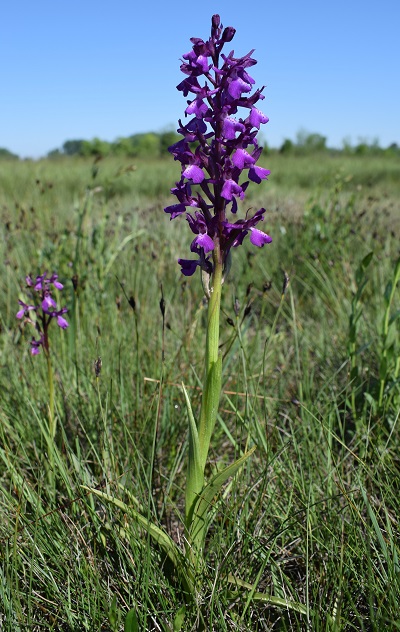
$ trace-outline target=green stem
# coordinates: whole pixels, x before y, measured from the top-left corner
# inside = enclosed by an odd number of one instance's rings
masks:
[[[56,430],[56,420],[54,410],[55,406],[54,401],[54,387],[53,372],[50,354],[47,350],[46,355],[48,375],[49,397],[49,414],[48,437],[48,445],[49,467],[48,472],[49,478],[52,488],[54,485],[54,445]]]
[[[207,461],[210,443],[217,416],[221,389],[221,356],[219,352],[219,329],[222,277],[223,268],[221,252],[217,243],[214,253],[214,266],[208,308],[205,361],[205,370],[200,418],[198,425],[196,425],[191,408],[189,399],[186,395],[189,417],[189,452],[185,507],[186,529],[188,555],[197,570],[201,568],[201,560],[205,529],[204,519],[196,515],[195,509],[196,503],[205,486],[205,478],[204,473]]]
[[[49,396],[49,436],[52,442],[54,441],[56,430],[56,425],[54,411],[54,386],[52,365],[50,355],[49,353],[46,354],[48,374]]]
[[[217,249],[214,255],[214,268],[208,308],[205,363],[205,370],[201,410],[198,431],[200,450],[200,462],[204,473],[207,460],[211,437],[216,421],[221,389],[221,357],[219,354],[219,336],[220,310],[223,268],[219,248]]]
[[[356,349],[356,345],[354,341],[350,345],[351,369],[350,373],[351,389],[351,407],[353,419],[357,418],[356,398],[357,382],[356,381],[358,370],[357,364]]]

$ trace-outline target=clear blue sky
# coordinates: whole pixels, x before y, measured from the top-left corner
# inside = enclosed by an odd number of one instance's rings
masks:
[[[250,2],[236,0],[215,2],[185,2],[177,0],[113,0],[71,0],[64,2],[44,0],[3,1],[0,11],[0,145],[22,156],[40,157],[69,139],[100,137],[109,141],[138,132],[174,128],[186,105],[185,100],[175,87],[181,79],[179,57],[190,49],[189,37],[209,37],[211,14],[219,12],[224,26],[232,25],[238,30],[231,46],[239,56],[254,48],[258,63],[252,73],[258,85],[267,85],[262,108],[271,120],[262,132],[270,145],[279,146],[284,138],[294,139],[300,128],[326,135],[330,146],[341,146],[344,137],[349,137],[354,145],[361,138],[372,141],[376,136],[383,146],[400,141],[400,0],[364,0],[308,1],[290,0]]]

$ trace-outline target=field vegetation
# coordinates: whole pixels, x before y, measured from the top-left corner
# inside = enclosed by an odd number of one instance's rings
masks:
[[[187,416],[181,384],[190,392],[195,412],[200,403],[206,311],[200,277],[184,278],[175,260],[189,255],[190,235],[183,217],[171,223],[162,208],[173,202],[169,192],[180,172],[171,158],[93,153],[71,156],[62,154],[38,161],[5,160],[0,163],[0,482],[0,629],[9,632],[69,631],[172,630],[186,596],[163,553],[128,512],[138,498],[142,511],[183,546],[182,520],[187,452]],[[262,228],[273,237],[273,244],[258,251],[248,243],[233,253],[232,268],[223,288],[222,319],[223,393],[212,448],[212,463],[229,464],[247,447],[257,446],[246,468],[229,481],[219,499],[207,541],[204,601],[199,606],[210,630],[400,631],[400,495],[400,294],[400,159],[397,152],[297,152],[290,149],[265,155],[262,164],[272,170],[269,180],[247,194],[245,209],[264,207],[269,211]],[[64,287],[58,298],[67,308],[68,330],[50,326],[55,426],[54,442],[49,441],[49,380],[45,354],[31,355],[32,326],[17,317],[18,300],[30,302],[25,276],[57,272]],[[86,490],[93,487],[121,501],[119,508]],[[180,629],[198,630],[194,607]],[[243,591],[234,591],[227,579],[231,572],[241,579]],[[256,597],[260,593],[273,595],[276,604]],[[284,605],[291,602],[301,603],[301,611]]]

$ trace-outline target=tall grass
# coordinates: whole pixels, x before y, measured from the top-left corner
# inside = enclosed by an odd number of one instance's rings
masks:
[[[199,279],[183,279],[174,260],[186,254],[189,243],[184,220],[170,224],[162,211],[176,170],[168,161],[132,164],[111,158],[95,164],[82,160],[41,161],[1,165],[0,384],[0,628],[6,630],[122,630],[127,612],[134,607],[140,630],[170,630],[185,596],[164,555],[122,509],[101,502],[81,486],[96,487],[131,506],[135,496],[144,510],[182,545],[187,419],[180,381],[190,390],[193,406],[199,405],[206,311]],[[266,230],[275,240],[269,249],[255,252],[250,245],[234,254],[232,270],[224,288],[222,338],[224,392],[216,430],[219,454],[226,452],[226,464],[249,443],[258,446],[250,467],[229,483],[219,504],[207,543],[207,604],[203,604],[209,630],[399,630],[399,407],[399,291],[394,289],[388,314],[388,290],[399,254],[399,163],[388,159],[331,157],[315,160],[271,155],[264,160],[272,170],[270,180],[248,204],[272,209]],[[70,329],[51,332],[55,374],[55,408],[59,426],[54,451],[55,496],[47,480],[47,382],[45,357],[29,355],[29,332],[15,318],[26,274],[56,270],[65,285],[63,300],[69,308]],[[304,604],[306,614],[264,603],[258,592]],[[236,592],[227,579],[231,572],[255,590]],[[162,294],[166,303],[165,331],[159,305]],[[360,273],[360,263],[372,251],[371,261]],[[101,357],[102,371],[97,378],[93,364]],[[196,629],[195,611],[184,629]],[[291,279],[282,298],[285,273]],[[386,359],[382,391],[382,356]]]

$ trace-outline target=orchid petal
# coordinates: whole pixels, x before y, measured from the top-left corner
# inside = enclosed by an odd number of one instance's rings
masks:
[[[270,236],[255,228],[250,228],[250,240],[252,244],[258,247],[263,247],[264,245],[272,242],[272,238]]]
[[[182,173],[183,176],[190,180],[195,184],[199,184],[203,181],[205,177],[204,173],[201,168],[196,165],[189,165]]]
[[[232,157],[233,164],[241,170],[245,168],[249,167],[255,163],[255,159],[245,150],[241,148],[238,148]]]
[[[186,211],[186,206],[183,204],[174,204],[165,208],[164,207],[164,212],[169,213],[171,217],[170,218],[171,220],[180,215]]]
[[[178,262],[181,267],[181,269],[182,273],[186,276],[192,276],[196,270],[197,266],[201,264],[199,260],[192,260],[178,259]]]
[[[210,236],[205,233],[203,234],[199,234],[195,239],[193,243],[202,248],[203,248],[204,252],[206,253],[211,251],[214,250],[214,242]]]
[[[270,170],[257,166],[252,166],[249,171],[249,172],[248,176],[250,180],[258,184],[264,179],[268,179],[268,176],[271,174]]]
[[[222,188],[221,195],[224,199],[228,200],[232,200],[233,196],[239,196],[242,200],[244,197],[244,193],[242,187],[235,182],[235,181],[231,179],[226,179]]]
[[[57,322],[58,326],[62,328],[62,329],[66,329],[69,325],[69,323],[60,315],[58,315],[57,318]]]
[[[257,128],[258,129],[260,128],[260,124],[263,123],[263,124],[268,122],[269,121],[268,117],[261,112],[262,111],[255,107],[254,106],[251,110],[249,117],[249,120],[252,126]]]

